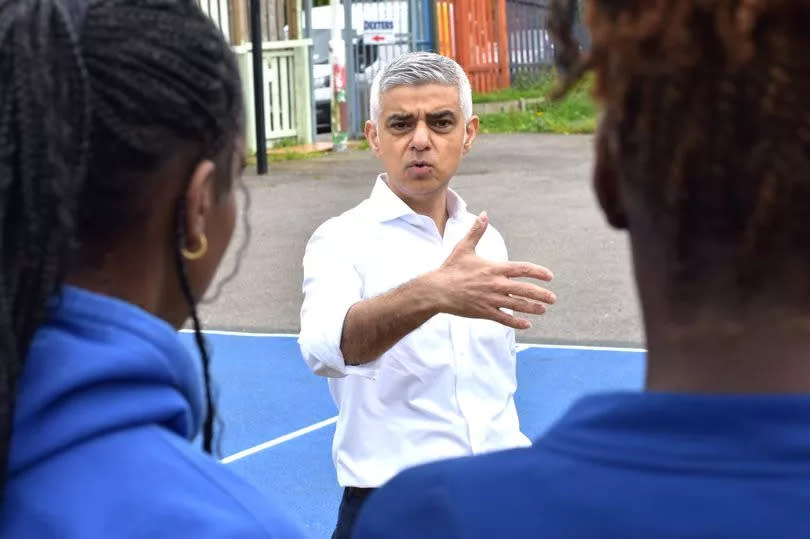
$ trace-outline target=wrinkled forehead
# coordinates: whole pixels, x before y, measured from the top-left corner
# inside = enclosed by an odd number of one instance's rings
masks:
[[[412,86],[395,86],[387,89],[380,95],[381,117],[386,118],[393,115],[424,116],[450,112],[460,117],[462,113],[460,98],[460,93],[457,86],[431,83]]]

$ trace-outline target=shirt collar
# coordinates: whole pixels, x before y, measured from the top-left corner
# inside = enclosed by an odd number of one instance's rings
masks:
[[[369,199],[373,213],[380,223],[398,219],[406,216],[417,215],[401,198],[394,193],[387,183],[387,173],[382,173],[377,178]],[[467,206],[464,200],[452,189],[448,188],[447,193],[447,210],[450,219],[456,219],[465,213]]]

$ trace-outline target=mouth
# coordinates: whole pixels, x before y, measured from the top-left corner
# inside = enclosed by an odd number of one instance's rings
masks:
[[[432,164],[426,161],[413,161],[409,163],[407,168],[418,174],[423,174],[429,172],[432,167]]]

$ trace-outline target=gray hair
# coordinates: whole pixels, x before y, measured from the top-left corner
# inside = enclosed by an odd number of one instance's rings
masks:
[[[371,89],[370,98],[370,114],[369,118],[375,125],[381,112],[381,98],[384,93],[393,88],[403,86],[417,86],[425,84],[438,84],[457,87],[459,91],[460,106],[465,122],[472,117],[472,95],[471,88],[467,75],[458,63],[447,57],[432,52],[408,52],[397,57],[375,75]]]

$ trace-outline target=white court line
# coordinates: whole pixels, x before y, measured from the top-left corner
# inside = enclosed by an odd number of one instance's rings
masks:
[[[222,459],[222,463],[227,464],[241,459],[304,435],[329,425],[336,423],[338,417],[335,416],[330,418],[271,440],[244,450]]]
[[[598,351],[619,352],[646,353],[646,350],[642,348],[620,347],[597,346],[575,345],[563,345],[541,344],[530,344],[519,344],[517,350],[519,351],[531,348],[536,349],[550,349],[573,350]]]
[[[617,352],[646,353],[646,349],[631,347],[621,347],[578,345],[542,344],[528,343],[517,343],[516,348],[517,352],[529,349],[547,349],[570,350],[602,351]],[[217,330],[204,330],[203,334],[231,336],[280,338],[298,338],[299,334],[289,333],[274,333],[248,332]],[[184,329],[180,332],[187,333],[192,333],[194,330]]]
[[[258,337],[271,337],[276,338],[280,337],[291,338],[298,338],[298,334],[288,333],[273,333],[251,332],[236,331],[214,330],[202,330],[203,334],[231,336]],[[193,329],[181,329],[180,333],[193,333]]]

